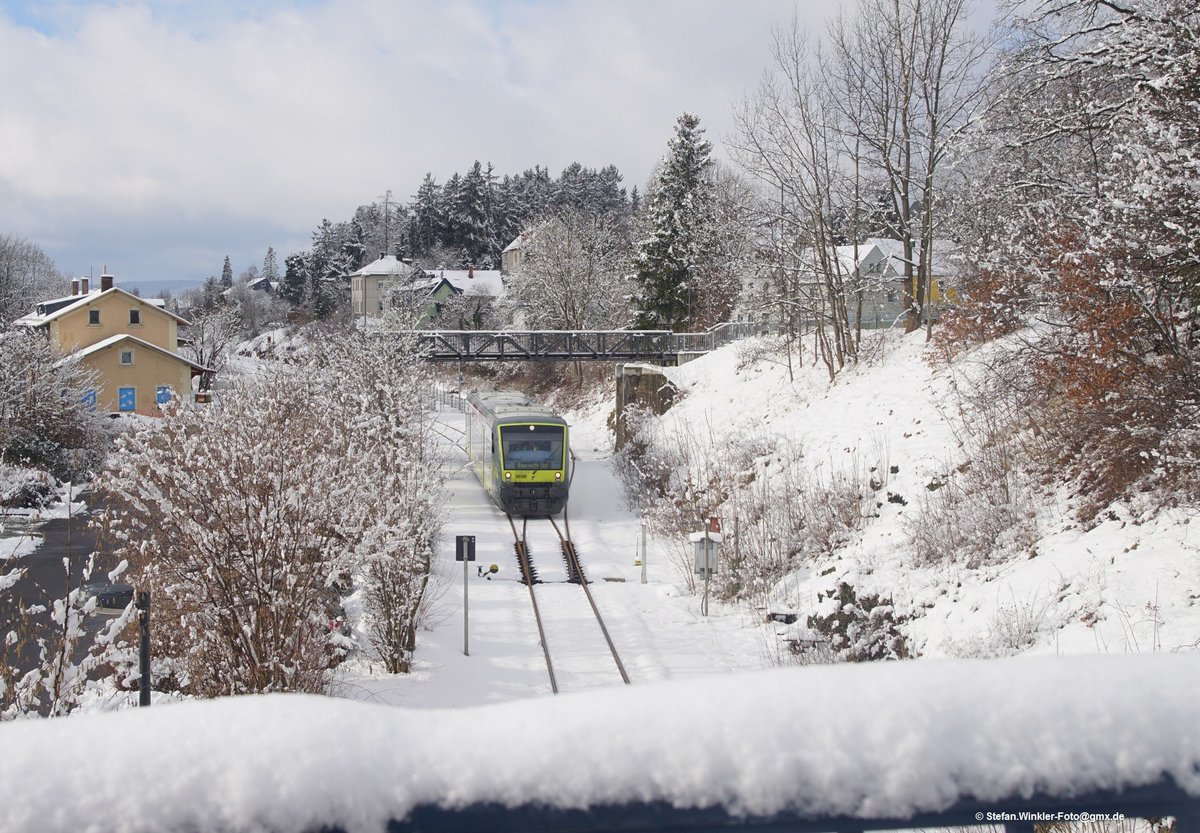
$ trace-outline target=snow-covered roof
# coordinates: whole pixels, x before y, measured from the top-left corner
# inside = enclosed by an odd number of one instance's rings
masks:
[[[212,372],[211,369],[195,363],[177,353],[171,351],[129,334],[116,334],[86,347],[77,350],[61,361],[67,361],[86,357],[110,348],[124,341],[131,341],[142,347],[151,349],[178,361],[188,364],[193,368],[205,372]]]
[[[349,274],[349,277],[376,276],[399,276],[406,275],[414,269],[412,265],[402,261],[393,255],[386,255]]]
[[[487,294],[497,297],[503,296],[505,290],[500,270],[439,270],[425,270],[428,275],[440,279],[444,278],[456,289],[465,294]]]
[[[241,696],[161,707],[7,723],[2,729],[0,830],[316,830],[378,831],[418,807],[491,808],[492,813],[536,804],[559,809],[603,808],[623,804],[716,809],[750,817],[792,812],[808,819],[907,819],[970,800],[989,805],[1039,796],[1066,799],[1173,782],[1182,793],[1200,798],[1200,653],[893,662],[815,666],[642,685],[454,710],[416,710],[310,695]]]
[[[934,276],[943,277],[956,274],[958,270],[954,260],[960,248],[955,242],[945,239],[934,239],[932,245],[931,271]],[[904,272],[905,260],[903,242],[897,239],[883,238],[868,238],[863,245],[875,246],[889,258],[890,266],[901,276]],[[914,262],[919,256],[919,248],[914,244],[913,255]]]
[[[190,322],[165,308],[165,300],[158,298],[150,299],[137,296],[119,287],[114,286],[106,290],[93,290],[89,293],[38,302],[39,307],[53,306],[65,302],[69,302],[47,314],[31,313],[15,320],[13,324],[23,326],[41,326],[58,319],[104,296],[114,293],[120,293],[137,302],[155,309],[173,318],[178,322],[186,325]]]

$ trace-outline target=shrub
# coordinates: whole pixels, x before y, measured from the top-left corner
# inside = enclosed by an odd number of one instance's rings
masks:
[[[806,618],[806,630],[790,643],[794,658],[804,664],[828,663],[833,661],[856,662],[910,658],[912,653],[909,641],[899,628],[909,617],[897,614],[891,599],[875,594],[858,595],[854,587],[840,581],[835,589],[827,596],[819,596],[820,610]]]

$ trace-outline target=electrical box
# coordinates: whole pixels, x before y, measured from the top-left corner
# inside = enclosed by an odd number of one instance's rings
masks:
[[[711,578],[718,570],[720,544],[722,540],[722,533],[707,530],[703,532],[690,534],[689,539],[693,544],[694,550],[694,570],[696,574],[704,578]]]

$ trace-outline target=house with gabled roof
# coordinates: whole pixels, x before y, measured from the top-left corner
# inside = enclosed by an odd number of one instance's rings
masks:
[[[906,312],[904,271],[906,263],[902,241],[888,238],[867,238],[860,243],[838,246],[834,252],[830,267],[837,269],[847,290],[847,312],[852,324],[857,323],[861,298],[861,326],[866,329],[887,328],[901,322]],[[785,285],[776,270],[743,286],[734,314],[736,321],[759,324],[767,331],[779,325],[785,319],[781,300]],[[934,240],[931,261],[930,299],[935,309],[943,303],[953,303],[957,297],[953,284],[957,271],[958,245],[946,240]],[[800,285],[820,286],[816,257],[812,249],[800,253],[801,264],[798,268]],[[914,260],[921,252],[914,250]]]
[[[355,316],[363,319],[381,316],[386,309],[404,309],[414,313],[418,325],[423,325],[437,318],[445,302],[454,295],[464,294],[489,296],[494,299],[504,295],[504,286],[501,272],[497,270],[479,270],[472,268],[458,270],[440,269],[421,269],[391,255],[385,255],[349,275],[351,286],[351,307]]]
[[[72,280],[72,295],[40,302],[33,312],[16,320],[13,325],[43,331],[71,361],[80,361],[96,373],[97,387],[84,395],[100,411],[156,415],[164,403],[175,397],[192,398],[192,378],[212,371],[181,356],[178,351],[179,327],[189,322],[168,310],[160,299],[144,299],[115,286],[113,276],[100,275],[100,289],[91,289],[88,278]]]

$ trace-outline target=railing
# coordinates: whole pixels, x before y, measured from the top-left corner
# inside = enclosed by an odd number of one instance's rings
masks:
[[[681,355],[703,354],[738,339],[761,334],[770,330],[767,325],[737,322],[719,324],[704,333],[673,333],[666,331],[611,330],[605,331],[419,331],[415,333],[419,350],[431,361],[475,362],[482,361],[645,361],[671,364],[678,361]]]
[[[442,385],[433,384],[427,387],[425,391],[427,406],[432,410],[446,410],[465,411],[466,402],[457,390],[451,390]]]
[[[868,814],[846,817],[784,813],[766,817],[734,815],[721,808],[678,808],[661,801],[591,807],[587,810],[569,810],[529,805],[510,807],[498,804],[478,804],[452,809],[430,806],[417,807],[406,820],[393,820],[388,826],[389,833],[445,833],[467,831],[493,831],[497,833],[568,831],[575,833],[610,831],[716,831],[745,830],[762,833],[860,833],[864,831],[1003,826],[1005,833],[1033,833],[1035,825],[1069,823],[1072,829],[1092,829],[1095,824],[1119,825],[1121,820],[1176,818],[1175,833],[1196,833],[1200,827],[1200,801],[1169,780],[1151,786],[1074,796],[1037,795],[984,801],[976,800],[961,801],[937,812],[920,812],[905,818],[872,817]]]

